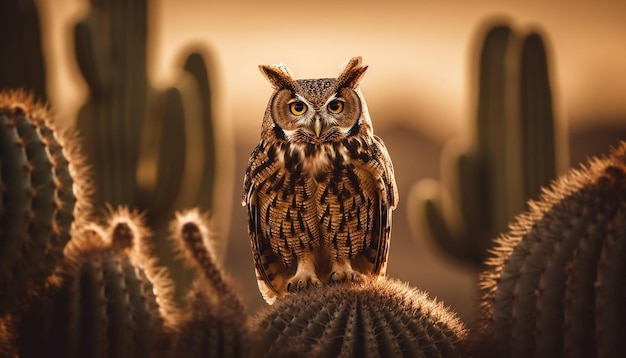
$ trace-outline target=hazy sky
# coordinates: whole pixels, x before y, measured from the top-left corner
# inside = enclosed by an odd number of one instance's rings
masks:
[[[472,118],[472,51],[485,20],[495,17],[507,18],[521,32],[538,25],[547,36],[550,51],[557,117],[569,125],[578,125],[587,120],[612,120],[626,117],[626,23],[626,1],[461,1],[317,1],[307,4],[301,1],[242,1],[162,0],[153,6],[154,21],[151,25],[151,77],[156,85],[167,85],[177,76],[176,61],[180,61],[181,51],[188,43],[202,43],[208,45],[215,56],[217,75],[222,93],[223,126],[225,131],[233,131],[247,140],[256,138],[265,105],[271,89],[258,71],[258,64],[286,62],[298,77],[331,77],[336,75],[340,65],[349,57],[360,55],[371,68],[362,84],[376,126],[384,126],[399,121],[405,121],[439,140],[464,130]],[[51,86],[59,88],[50,96],[61,113],[71,115],[86,95],[85,87],[73,66],[71,35],[72,24],[83,16],[88,7],[86,0],[40,0],[49,29],[46,33],[49,44],[48,51],[54,56]]]

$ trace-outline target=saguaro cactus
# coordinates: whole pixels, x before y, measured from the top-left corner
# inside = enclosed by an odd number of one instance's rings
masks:
[[[215,162],[210,83],[207,66],[201,52],[191,53],[184,65],[185,76],[181,83],[163,92],[158,92],[150,86],[147,71],[148,10],[149,0],[91,0],[92,8],[87,18],[75,26],[75,47],[78,64],[90,90],[89,100],[80,112],[77,125],[84,139],[85,152],[94,168],[97,204],[127,205],[145,211],[148,224],[155,229],[158,223],[167,222],[176,209],[198,206],[205,210],[210,209]]]
[[[20,91],[0,92],[0,304],[0,315],[6,312],[19,302],[25,302],[37,293],[62,256],[63,250],[70,237],[70,230],[81,207],[85,211],[87,205],[84,199],[85,188],[80,182],[85,180],[83,170],[75,164],[79,159],[76,148],[72,146],[65,132],[57,130],[57,126],[46,106],[35,102],[32,97]]]
[[[498,239],[491,258],[487,261],[488,269],[481,274],[480,284],[483,292],[481,322],[481,346],[490,348],[484,355],[498,357],[619,357],[626,355],[622,334],[626,328],[626,260],[626,143],[622,143],[609,157],[591,160],[589,164],[562,177],[543,193],[540,200],[532,203],[529,211],[519,216],[509,232]]]
[[[424,293],[392,279],[381,279],[360,284],[345,283],[315,288],[300,293],[288,295],[260,314],[255,325],[264,335],[269,348],[267,356],[356,357],[453,357],[462,356],[462,344],[468,333],[455,314],[438,302],[432,300]]]
[[[21,357],[57,356],[62,357],[152,357],[167,347],[168,330],[175,315],[169,294],[172,284],[164,273],[157,270],[142,248],[143,235],[147,232],[139,217],[125,209],[121,209],[111,216],[110,227],[102,229],[94,225],[86,227],[80,237],[75,237],[68,246],[65,257],[56,274],[55,278],[37,303],[17,319],[16,346]]]
[[[419,222],[425,222],[435,243],[446,253],[456,259],[478,265],[482,263],[494,237],[507,229],[508,223],[524,208],[526,200],[537,197],[541,186],[549,184],[556,174],[556,160],[555,133],[546,52],[541,35],[535,31],[522,38],[508,26],[494,26],[487,32],[480,52],[475,143],[472,148],[465,148],[455,140],[446,146],[443,160],[454,163],[453,169],[444,172],[443,180],[447,187],[428,181],[419,182],[413,189],[409,215],[426,217]]]

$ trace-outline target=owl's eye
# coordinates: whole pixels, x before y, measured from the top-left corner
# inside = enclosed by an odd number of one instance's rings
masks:
[[[338,114],[342,112],[343,110],[344,104],[342,101],[338,100],[332,100],[327,106],[327,107],[330,112],[334,114]]]
[[[290,110],[293,115],[299,116],[303,114],[307,111],[307,107],[303,102],[299,101],[295,101],[295,102],[290,103]]]

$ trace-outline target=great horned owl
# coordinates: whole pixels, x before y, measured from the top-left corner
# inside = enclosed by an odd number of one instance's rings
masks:
[[[348,62],[337,78],[296,80],[285,65],[258,66],[274,88],[263,119],[260,142],[253,151],[245,174],[242,203],[247,207],[252,249],[259,288],[265,300],[270,303],[289,292],[300,291],[308,286],[347,280],[359,281],[370,275],[377,277],[385,275],[391,229],[392,211],[399,202],[392,163],[383,141],[374,134],[365,101],[359,89],[359,84],[368,67],[361,64],[361,57],[355,57]]]

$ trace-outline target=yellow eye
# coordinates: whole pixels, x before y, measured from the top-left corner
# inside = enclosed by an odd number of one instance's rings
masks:
[[[338,100],[334,100],[330,102],[327,107],[330,112],[334,114],[338,114],[342,112],[344,107],[344,103],[342,101]]]
[[[290,104],[290,110],[293,115],[299,116],[303,114],[307,111],[307,107],[304,102],[299,101],[295,101]]]

